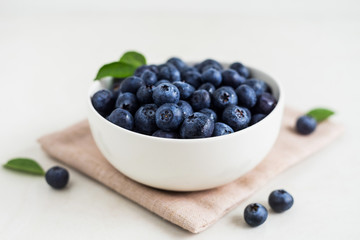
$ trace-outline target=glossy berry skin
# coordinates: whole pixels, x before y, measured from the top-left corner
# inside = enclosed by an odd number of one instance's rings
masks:
[[[216,122],[214,128],[213,136],[217,136],[226,135],[234,132],[234,131],[231,127],[224,123],[220,122]]]
[[[181,59],[176,57],[173,57],[169,59],[168,58],[167,63],[171,63],[172,64],[181,72],[187,68],[187,66]]]
[[[251,108],[254,107],[257,101],[257,97],[255,91],[250,86],[246,85],[239,85],[241,86],[237,87],[235,91],[237,95],[238,99],[238,103],[239,105],[247,108]]]
[[[175,139],[179,138],[178,134],[175,132],[168,132],[160,129],[158,130],[152,134],[152,136],[164,138],[171,138]]]
[[[266,92],[263,92],[258,99],[255,107],[255,111],[258,113],[266,114],[266,115],[270,113],[275,107],[277,103],[277,101],[270,93]]]
[[[238,74],[235,70],[231,69],[226,70],[222,71],[222,75],[223,85],[228,86],[230,86],[234,88],[234,89],[238,87],[240,85],[244,83],[246,79]]]
[[[210,68],[203,72],[201,76],[202,82],[206,83],[208,82],[212,84],[216,87],[220,85],[221,85],[222,81],[222,76],[221,72],[213,68]]]
[[[138,102],[136,97],[133,93],[127,92],[126,93],[122,93],[119,95],[115,105],[116,108],[121,108],[128,111],[132,114],[134,114],[138,108]]]
[[[145,70],[142,74],[141,77],[143,80],[145,85],[154,85],[157,81],[157,77],[155,73],[149,70]]]
[[[103,116],[105,116],[109,114],[114,106],[113,93],[110,91],[106,89],[105,89],[97,91],[92,97],[91,100],[93,106],[97,112]]]
[[[275,212],[280,213],[286,211],[292,207],[294,202],[294,200],[292,196],[286,191],[281,189],[282,190],[276,190],[270,193],[268,200],[270,206]]]
[[[268,216],[268,212],[266,208],[262,205],[258,203],[252,203],[254,204],[250,204],[245,208],[244,213],[244,218],[246,223],[252,227],[256,227],[264,223],[266,220]]]
[[[251,117],[250,115],[250,111],[249,111],[245,108],[234,105],[229,105],[231,106],[226,107],[223,112],[222,117],[223,122],[230,126],[234,131],[237,131],[245,128],[249,125]]]
[[[144,85],[140,87],[137,92],[136,95],[138,102],[142,104],[151,103],[153,101],[152,97],[154,86],[152,85]]]
[[[216,89],[214,85],[208,82],[203,84],[197,89],[199,90],[203,89],[209,92],[211,96],[215,91]]]
[[[210,59],[206,59],[197,66],[198,68],[201,73],[206,70],[210,68],[214,68],[220,71],[223,69],[222,65],[218,62],[216,60]]]
[[[212,109],[208,108],[204,108],[199,111],[199,112],[203,113],[207,115],[215,122],[217,122],[217,114]]]
[[[196,88],[197,88],[201,85],[202,81],[201,78],[201,74],[199,72],[193,71],[188,71],[184,73],[183,76],[182,80]]]
[[[231,105],[237,105],[238,101],[237,95],[236,94],[233,88],[228,86],[224,86],[219,88],[213,93],[213,103],[215,108],[219,109],[223,109],[228,106]]]
[[[209,108],[211,103],[211,97],[208,91],[204,90],[196,90],[192,95],[190,101],[190,102],[192,106],[195,111],[198,111],[204,108]]]
[[[69,179],[69,174],[67,170],[61,167],[57,166],[51,168],[46,172],[45,176],[46,182],[52,187],[56,189],[60,189],[64,188],[67,184]]]
[[[317,123],[315,119],[309,116],[305,115],[298,118],[296,122],[296,131],[301,134],[303,135],[307,135],[312,133],[316,128],[317,127]]]
[[[265,118],[267,116],[264,114],[254,114],[251,118],[250,125],[253,125],[258,122]]]
[[[135,94],[136,94],[137,90],[143,85],[144,85],[144,82],[142,78],[134,76],[132,76],[123,80],[120,85],[120,90],[122,93],[129,92]]]
[[[261,94],[262,94],[268,90],[268,86],[264,81],[257,79],[251,78],[253,79],[247,79],[244,83],[244,84],[249,86],[253,88],[258,98]]]
[[[134,128],[134,120],[132,114],[128,111],[121,108],[116,108],[116,109],[112,111],[110,115],[106,118],[108,120],[116,125],[126,129],[131,130]]]
[[[173,83],[178,89],[180,93],[180,99],[185,100],[187,99],[194,93],[195,89],[193,86],[185,82],[181,82],[179,81],[177,82],[173,82]]]
[[[168,64],[163,64],[159,66],[158,65],[159,73],[159,79],[165,79],[170,81],[171,82],[180,81],[181,79],[180,73],[179,71],[173,64],[167,63]]]
[[[170,83],[162,83],[153,89],[153,93],[152,96],[154,103],[160,106],[166,103],[176,103],[179,101],[180,97],[180,93],[177,87],[174,85]]]
[[[155,118],[157,127],[165,131],[174,131],[179,128],[179,127],[182,123],[184,119],[184,115],[182,110],[179,106],[174,103],[165,103],[158,108],[156,112],[156,116]]]
[[[205,114],[199,112],[195,112],[195,113],[186,118],[183,122],[180,129],[180,137],[183,138],[187,139],[194,138],[204,138],[209,137],[212,135],[214,128],[214,123],[210,118],[210,117]]]
[[[242,63],[238,62],[237,62],[230,64],[230,69],[232,69],[236,71],[240,75],[244,77],[244,78],[248,78],[250,77],[250,73],[249,69],[245,67]]]
[[[156,104],[147,104],[143,106],[142,106],[137,110],[135,115],[134,117],[135,127],[137,131],[141,133],[150,135],[157,130],[157,127],[155,119],[155,115],[158,108]]]
[[[183,112],[185,118],[191,115],[192,113],[193,115],[193,110],[190,104],[186,101],[180,100],[177,104],[181,109]]]
[[[171,83],[171,82],[165,79],[163,79],[158,81],[153,85],[156,87],[161,84],[164,83]]]

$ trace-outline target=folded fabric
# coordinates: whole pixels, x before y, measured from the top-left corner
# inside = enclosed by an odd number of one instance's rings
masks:
[[[273,177],[329,144],[343,132],[343,127],[339,124],[329,121],[322,122],[313,134],[306,136],[299,135],[294,130],[295,120],[301,114],[293,109],[286,107],[280,134],[273,148],[264,160],[255,168],[235,181],[220,187],[204,191],[194,192],[173,192],[160,190],[145,186],[130,179],[114,168],[102,155],[96,146],[91,134],[88,122],[85,120],[66,129],[40,138],[39,141],[43,148],[50,156],[67,165],[85,174],[165,219],[193,233],[201,232],[214,223],[252,194]]]

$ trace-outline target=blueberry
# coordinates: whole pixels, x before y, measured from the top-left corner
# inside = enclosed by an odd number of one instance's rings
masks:
[[[140,103],[144,104],[153,102],[152,96],[153,92],[154,86],[150,85],[142,85],[138,90],[136,94],[137,99]]]
[[[238,62],[237,62],[230,64],[230,69],[232,69],[236,71],[240,75],[244,77],[244,78],[248,78],[250,77],[250,73],[249,69],[245,67],[242,63]]]
[[[163,79],[158,81],[153,85],[156,87],[161,84],[164,83],[171,83],[171,82],[165,79]]]
[[[107,118],[110,122],[114,123],[114,124],[126,129],[131,130],[133,129],[134,123],[133,117],[130,112],[121,108],[116,108],[116,109],[112,111],[112,112]]]
[[[173,139],[179,138],[178,134],[175,132],[168,132],[160,129],[158,130],[152,134],[152,136],[166,138],[175,138]]]
[[[251,119],[250,112],[245,108],[234,105],[230,105],[224,109],[222,117],[223,122],[230,126],[234,131],[237,131],[243,129],[247,127]]]
[[[169,59],[168,58],[167,63],[171,63],[172,64],[181,72],[187,68],[187,66],[181,59],[176,57],[173,57]]]
[[[221,122],[216,122],[214,128],[213,136],[217,136],[226,135],[234,132],[232,128],[226,124]]]
[[[153,89],[153,93],[152,97],[154,101],[154,103],[158,105],[159,106],[164,104],[165,103],[176,103],[179,101],[180,97],[180,93],[177,87],[174,85],[170,83],[162,83]]]
[[[159,79],[165,79],[170,81],[171,82],[180,81],[181,79],[180,73],[179,71],[173,64],[167,63],[168,64],[163,64],[159,66],[158,65],[159,73]]]
[[[244,216],[245,222],[249,225],[253,227],[256,227],[262,224],[266,221],[268,214],[268,212],[266,208],[262,205],[258,203],[252,203],[254,204],[250,204],[245,208],[244,212]]]
[[[155,73],[149,70],[145,70],[141,76],[141,77],[143,80],[145,85],[154,85],[157,81],[157,77]]]
[[[110,90],[104,89],[105,90],[100,90],[98,91],[92,96],[91,101],[93,106],[97,112],[103,116],[105,116],[109,114],[113,108],[114,106],[113,94]]]
[[[46,173],[45,178],[47,183],[52,187],[56,189],[60,189],[64,188],[67,184],[69,179],[69,174],[67,170],[61,167],[57,166],[50,168]]]
[[[217,86],[221,85],[222,81],[222,76],[221,72],[213,68],[210,68],[203,72],[201,76],[202,82],[206,83],[207,82],[211,83],[215,86],[217,87]]]
[[[316,128],[317,124],[316,120],[312,117],[306,115],[298,118],[296,122],[296,128],[297,132],[303,135],[307,135],[313,132]]]
[[[136,94],[137,90],[143,85],[144,85],[144,81],[140,77],[132,76],[133,77],[129,77],[123,80],[120,85],[120,91],[124,93],[126,92],[130,92]]]
[[[118,97],[121,92],[120,91],[120,87],[121,81],[116,81],[115,83],[114,81],[110,89],[110,90],[112,93],[113,104],[114,103],[115,103]]]
[[[185,118],[192,114],[193,114],[193,110],[191,106],[188,102],[181,100],[176,104],[182,109],[182,110]]]
[[[222,71],[222,77],[223,85],[230,86],[234,88],[234,89],[238,87],[239,85],[244,83],[246,79],[238,74],[235,70],[231,69],[227,69],[227,70]]]
[[[204,138],[209,137],[212,135],[214,128],[214,123],[210,118],[210,117],[205,114],[199,112],[195,112],[195,113],[187,117],[182,124],[180,130],[180,134],[181,138]]]
[[[204,108],[199,111],[199,112],[203,113],[207,115],[215,122],[217,122],[217,114],[212,109],[208,108]]]
[[[250,125],[253,125],[258,122],[265,118],[267,116],[264,114],[254,114],[251,118]]]
[[[211,103],[211,97],[208,91],[204,90],[196,90],[193,94],[190,100],[192,106],[195,111],[201,110],[201,109],[205,108],[209,108]]]
[[[214,85],[209,82],[203,84],[197,89],[199,90],[203,89],[209,92],[211,96],[215,91],[216,89]]]
[[[268,90],[268,86],[264,81],[257,79],[251,78],[253,79],[247,79],[244,83],[244,84],[249,86],[253,88],[258,98],[262,93],[263,93],[267,91]]]
[[[213,68],[217,69],[217,70],[221,71],[223,68],[221,64],[215,60],[211,59],[207,59],[205,60],[198,65],[198,68],[200,72],[202,72],[208,68],[212,67]]]
[[[195,89],[193,86],[185,82],[181,82],[179,81],[177,82],[173,82],[173,83],[178,89],[180,93],[180,99],[185,100],[187,99],[194,93]]]
[[[255,91],[250,86],[246,85],[239,85],[241,86],[237,87],[235,91],[237,95],[238,99],[238,104],[247,108],[251,108],[255,106],[257,99],[257,97]]]
[[[135,127],[138,132],[146,134],[151,134],[158,129],[156,124],[155,117],[156,111],[158,108],[156,104],[146,104],[138,109],[134,117]]]
[[[265,92],[259,96],[259,97],[255,106],[255,110],[257,113],[268,114],[274,109],[277,103],[276,99],[269,93]]]
[[[201,74],[198,72],[192,71],[188,71],[183,74],[182,80],[196,88],[198,88],[201,84]]]
[[[270,206],[275,212],[280,213],[286,211],[292,207],[294,202],[294,200],[292,196],[286,191],[281,189],[282,190],[274,190],[269,196],[268,201]]]
[[[133,114],[135,113],[138,108],[138,102],[135,95],[134,94],[129,92],[124,92],[126,93],[121,93],[118,97],[115,106],[116,108],[120,108],[128,111]]]
[[[238,103],[238,99],[236,94],[233,88],[228,86],[224,86],[219,88],[213,93],[213,103],[216,109],[224,109],[226,106],[231,105],[235,105]]]
[[[173,131],[177,129],[180,126],[184,119],[184,115],[182,110],[179,106],[174,103],[165,103],[158,108],[156,112],[156,125],[161,129],[165,131]]]
[[[143,73],[147,70],[149,70],[153,72],[157,75],[158,75],[159,71],[157,66],[155,65],[144,65],[139,67],[135,70],[134,75],[134,76],[139,77],[141,77]]]

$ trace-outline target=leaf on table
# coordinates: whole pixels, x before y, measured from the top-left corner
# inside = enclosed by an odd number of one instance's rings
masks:
[[[15,158],[10,160],[5,164],[3,165],[5,168],[23,172],[29,173],[37,175],[45,175],[45,173],[43,169],[35,160],[27,158]]]

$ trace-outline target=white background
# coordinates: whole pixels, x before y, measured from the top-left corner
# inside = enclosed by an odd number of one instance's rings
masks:
[[[57,163],[42,152],[35,139],[44,134],[59,130],[86,117],[86,100],[87,90],[99,67],[103,64],[117,59],[125,50],[136,50],[144,53],[150,63],[159,63],[172,56],[178,56],[189,61],[200,60],[211,57],[221,61],[239,61],[263,70],[281,81],[284,85],[287,105],[306,111],[312,107],[325,106],[332,108],[338,113],[332,120],[344,123],[346,130],[345,134],[330,146],[295,167],[280,175],[237,208],[203,233],[193,235],[165,221],[90,179],[70,169],[71,180],[67,190],[55,191],[48,187],[43,178],[31,176],[0,169],[0,239],[219,239],[359,239],[360,169],[359,138],[360,96],[360,1],[284,1],[204,1],[122,1],[108,0],[104,1],[66,0],[50,1],[0,0],[0,162],[19,156],[34,157],[46,170]],[[247,227],[242,219],[243,208],[250,202],[259,202],[267,205],[266,200],[269,193],[276,188],[285,188],[295,196],[295,206],[285,214],[270,214],[266,224],[254,229]]]

